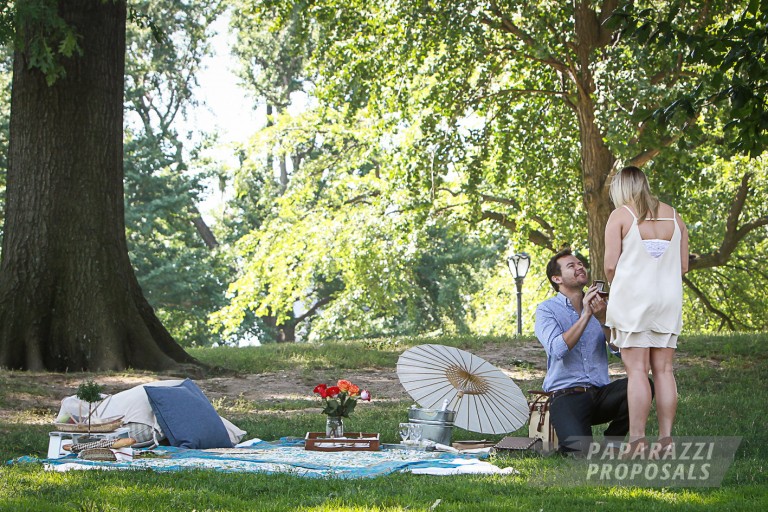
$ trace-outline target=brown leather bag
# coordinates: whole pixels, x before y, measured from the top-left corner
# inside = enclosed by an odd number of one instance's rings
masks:
[[[541,439],[543,444],[543,451],[553,451],[558,449],[558,441],[556,433],[551,423],[550,416],[550,393],[538,390],[529,390],[529,394],[532,395],[529,401],[529,409],[530,413],[529,424],[529,437],[534,438]]]

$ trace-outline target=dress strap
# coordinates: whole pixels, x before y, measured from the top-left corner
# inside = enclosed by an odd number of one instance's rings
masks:
[[[676,219],[677,215],[675,210],[673,207],[673,216],[670,218],[648,218],[645,220],[652,221],[676,221]]]
[[[623,205],[623,207],[627,209],[635,220],[637,220],[637,218],[634,213],[629,207],[628,205]]]

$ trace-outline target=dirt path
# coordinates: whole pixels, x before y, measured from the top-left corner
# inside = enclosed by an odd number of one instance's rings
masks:
[[[250,400],[274,400],[296,398],[306,398],[317,384],[325,382],[331,385],[331,380],[341,377],[334,375],[319,375],[310,379],[299,372],[282,371],[277,373],[244,375],[236,378],[213,378],[198,382],[212,400],[221,397],[235,398],[240,397]],[[514,349],[513,355],[508,348],[493,346],[473,353],[498,367],[517,382],[532,381],[544,377],[546,362],[540,347],[528,346]],[[363,369],[365,370],[345,371],[342,377],[373,393],[375,400],[409,400],[409,396],[400,383],[394,369]]]
[[[212,401],[221,400],[225,402],[242,400],[258,404],[259,402],[306,398],[316,384],[341,377],[353,382],[362,388],[370,390],[375,400],[411,400],[399,381],[394,369],[364,369],[347,372],[342,376],[330,375],[320,375],[307,377],[302,370],[194,379]],[[61,398],[75,394],[79,384],[93,375],[78,373],[45,373],[0,371],[0,384],[4,389],[0,403],[0,419],[7,421],[22,420],[28,423],[46,423],[51,421],[59,409]],[[525,391],[539,385],[545,374],[546,362],[543,351],[538,343],[531,342],[521,347],[491,345],[472,353],[486,360],[506,373]],[[159,380],[184,378],[184,375],[172,375],[147,372],[135,372],[128,374],[102,375],[94,377],[95,381],[105,386],[105,392],[111,394],[139,385]],[[611,374],[623,373],[622,363],[611,364]]]

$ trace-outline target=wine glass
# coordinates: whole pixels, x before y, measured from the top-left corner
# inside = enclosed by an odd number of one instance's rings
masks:
[[[410,423],[410,431],[409,435],[411,440],[415,443],[418,448],[422,437],[422,425],[420,424]]]
[[[411,432],[410,427],[410,423],[400,423],[399,426],[399,435],[402,441],[402,444],[405,444],[409,437]]]

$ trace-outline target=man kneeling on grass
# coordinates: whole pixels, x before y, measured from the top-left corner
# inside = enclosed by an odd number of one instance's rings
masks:
[[[547,372],[543,385],[544,391],[550,392],[550,411],[551,421],[557,435],[562,453],[585,453],[592,437],[592,426],[610,422],[604,433],[607,442],[613,442],[618,449],[629,429],[629,415],[627,401],[627,378],[609,381],[607,346],[614,355],[619,355],[617,348],[608,345],[609,331],[605,326],[606,303],[594,285],[585,290],[590,277],[582,262],[567,249],[557,253],[549,260],[546,270],[547,276],[557,294],[539,305],[536,312],[535,334],[547,353]]]

